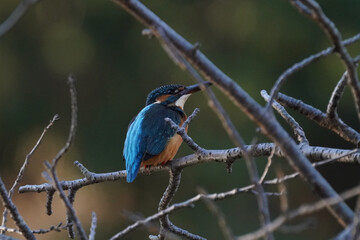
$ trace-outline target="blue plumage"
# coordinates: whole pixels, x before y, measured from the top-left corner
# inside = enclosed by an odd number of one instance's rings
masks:
[[[136,177],[142,160],[145,161],[156,155],[160,154],[165,148],[168,141],[175,133],[175,132],[165,120],[166,117],[172,119],[176,124],[180,124],[182,112],[175,108],[170,108],[160,104],[155,103],[145,107],[145,108],[141,110],[129,127],[126,138],[124,148],[124,158],[126,162],[127,176],[127,181],[132,182]]]
[[[154,90],[147,96],[146,105],[139,113],[130,124],[124,145],[123,156],[126,162],[127,178],[127,182],[132,182],[137,176],[140,166],[146,166],[160,164],[172,159],[175,155],[182,141],[181,137],[174,137],[176,133],[164,119],[169,118],[178,125],[187,118],[183,110],[184,103],[191,94],[200,90],[200,85],[198,84],[192,86],[186,87],[182,85],[169,85],[160,87]],[[205,82],[204,85],[210,85],[210,82]]]

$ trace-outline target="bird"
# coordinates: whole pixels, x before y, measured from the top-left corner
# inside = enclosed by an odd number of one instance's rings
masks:
[[[182,139],[164,118],[168,118],[181,127],[187,117],[184,111],[184,105],[190,95],[201,90],[201,85],[208,86],[212,84],[209,82],[203,82],[203,83],[187,86],[176,84],[167,85],[159,87],[150,92],[147,97],[145,106],[133,119],[130,123],[126,135],[123,152],[123,159],[125,162],[127,175],[126,179],[129,183],[134,181],[139,171],[140,167],[145,167],[164,164],[174,158],[182,142]]]

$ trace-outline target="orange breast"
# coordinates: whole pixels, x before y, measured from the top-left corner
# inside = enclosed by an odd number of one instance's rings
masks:
[[[154,157],[147,160],[141,162],[141,166],[148,166],[155,165],[164,164],[170,160],[172,160],[176,154],[179,148],[183,141],[181,136],[176,133],[175,134],[175,135],[169,139],[169,140],[163,152],[162,152],[158,155],[154,156]],[[180,124],[181,127],[184,121],[184,120],[182,120]],[[186,126],[186,131],[187,133],[188,126]]]

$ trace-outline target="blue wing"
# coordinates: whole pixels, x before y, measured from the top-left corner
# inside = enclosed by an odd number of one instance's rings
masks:
[[[176,124],[180,124],[181,119],[181,115],[178,111],[166,107],[160,104],[151,104],[142,109],[131,124],[128,130],[124,147],[124,158],[126,162],[127,176],[127,181],[132,182],[136,177],[142,160],[146,161],[152,157],[161,153],[164,149],[168,141],[175,133],[175,132],[164,119],[167,117],[173,120]]]

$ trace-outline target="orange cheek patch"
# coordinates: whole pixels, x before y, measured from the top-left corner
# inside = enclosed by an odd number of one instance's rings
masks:
[[[171,95],[169,94],[165,95],[162,95],[157,98],[156,99],[157,102],[162,102],[166,101],[166,99]]]

